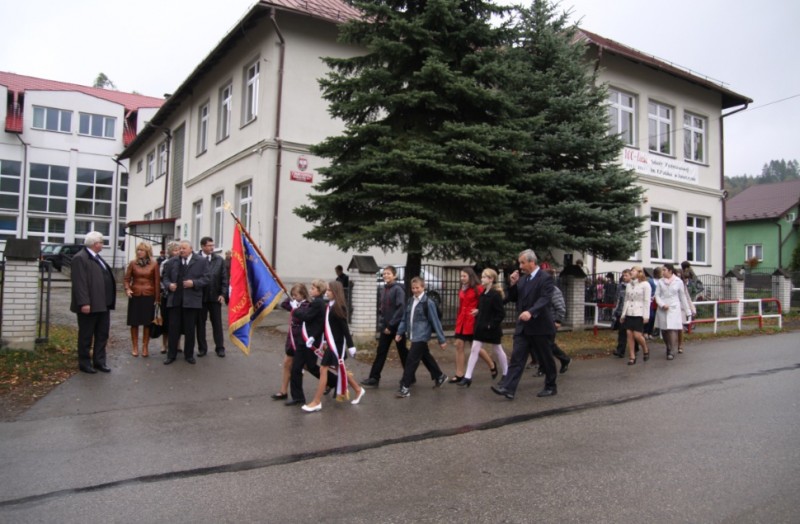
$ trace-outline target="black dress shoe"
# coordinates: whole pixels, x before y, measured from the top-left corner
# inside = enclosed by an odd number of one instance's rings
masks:
[[[193,357],[188,357],[185,359],[187,363],[191,364],[195,364],[196,362],[195,358]]]
[[[220,350],[217,350],[216,353],[218,357],[223,358],[225,357],[225,353],[224,349]]]
[[[366,387],[378,387],[379,385],[379,379],[377,379],[373,377],[370,377],[360,382],[360,385]]]
[[[90,374],[96,374],[97,372],[94,368],[90,367],[83,366],[79,366],[79,370],[82,372]]]
[[[291,399],[287,399],[284,403],[285,406],[292,406],[296,405],[305,404],[305,400]]]
[[[623,353],[614,351],[613,356],[614,356],[618,358],[624,358],[625,356],[625,354]]]
[[[537,394],[537,397],[544,397],[555,396],[557,393],[557,389],[553,388],[546,388],[542,390]]]
[[[197,357],[204,357],[207,353],[207,351],[198,351],[197,353]]]
[[[496,394],[502,396],[510,400],[514,400],[514,394],[512,393],[504,387],[500,386],[497,386],[493,385],[492,387],[491,385],[491,390]]]
[[[559,372],[560,374],[566,373],[571,362],[571,358],[567,360],[562,360]]]
[[[176,359],[173,357],[167,357],[163,362],[164,365],[168,365],[173,363]]]
[[[276,393],[271,395],[271,399],[276,400],[284,400],[288,398],[288,394],[284,393]]]
[[[95,364],[94,367],[97,371],[101,371],[102,372],[107,373],[111,372],[111,369],[104,364]]]

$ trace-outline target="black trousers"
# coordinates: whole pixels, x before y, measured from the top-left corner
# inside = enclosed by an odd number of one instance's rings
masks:
[[[389,335],[381,331],[376,352],[376,356],[370,371],[370,378],[381,380],[381,373],[386,361],[392,343],[394,340],[403,369],[405,369],[409,352],[406,346],[406,340],[405,336],[400,342],[395,342],[396,328],[390,328]],[[434,363],[431,354],[423,355],[422,363],[431,374],[434,375]]]
[[[513,340],[513,347],[506,379],[497,385],[508,389],[511,393],[515,393],[527,362],[529,355],[533,355],[545,375],[545,389],[555,389],[557,374],[552,350],[553,340],[553,335],[531,335],[515,334]]]
[[[208,346],[206,339],[206,323],[210,318],[214,342],[216,351],[224,351],[224,340],[221,311],[221,304],[216,301],[212,302],[204,302],[203,307],[200,311],[200,316],[196,331],[197,345],[199,353],[204,354],[207,352]]]
[[[201,308],[184,308],[179,306],[170,308],[169,309],[168,353],[167,357],[172,359],[176,358],[181,335],[184,334],[184,357],[188,359],[194,356],[194,351],[196,327],[200,317]]]
[[[295,349],[292,364],[290,378],[290,389],[292,399],[305,403],[305,399],[303,387],[303,375],[302,371],[304,367],[314,376],[319,379],[320,375],[320,368],[317,364],[317,357],[313,350],[304,346]],[[335,381],[328,383],[335,385]]]
[[[77,313],[78,329],[78,354],[79,366],[89,368],[93,365],[106,365],[106,346],[109,338],[110,324],[110,311],[106,311],[86,314]],[[93,345],[93,354],[91,350]]]
[[[421,361],[426,363],[425,365],[428,369],[431,375],[432,380],[435,380],[441,376],[442,372],[436,361],[430,353],[427,340],[423,342],[412,342],[409,353],[407,357],[401,382],[402,386],[408,387],[416,381],[415,377],[416,371]]]

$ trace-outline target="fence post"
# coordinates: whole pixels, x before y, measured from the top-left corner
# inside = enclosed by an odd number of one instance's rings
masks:
[[[575,265],[571,265],[566,267],[560,274],[564,288],[564,297],[567,311],[565,319],[564,326],[573,329],[582,329],[585,324],[584,304],[585,300],[585,281],[586,275],[580,267]]]
[[[791,275],[782,269],[778,268],[772,275],[772,297],[778,299],[782,307],[783,311],[788,311],[791,307],[791,300],[792,286]]]
[[[726,293],[730,300],[734,300],[738,301],[735,306],[736,310],[735,315],[741,317],[743,310],[743,304],[741,301],[745,298],[744,291],[745,278],[743,272],[734,270],[730,270],[724,277]],[[726,316],[730,316],[729,314],[725,314]]]
[[[374,340],[376,331],[377,315],[377,284],[376,275],[379,267],[372,256],[363,256],[355,255],[348,266],[350,280],[352,312],[350,326],[353,337],[359,342]]]
[[[40,241],[35,239],[8,239],[5,250],[4,283],[2,311],[2,336],[10,348],[24,350],[34,350],[37,336],[38,311],[40,287],[39,280],[39,267]]]

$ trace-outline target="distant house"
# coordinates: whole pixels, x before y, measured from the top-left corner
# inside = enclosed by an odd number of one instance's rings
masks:
[[[120,229],[127,219],[128,165],[116,158],[163,103],[162,99],[38,78],[0,71],[0,96],[6,103],[0,105],[0,121],[4,125],[0,137],[0,252],[8,238],[38,238],[45,244],[82,242],[84,235],[93,229],[106,235],[105,257],[116,267],[122,267],[124,252],[115,248]]]
[[[798,215],[800,204],[800,180],[779,183],[755,185],[750,187],[729,200],[726,206],[726,256],[728,269],[736,266],[745,265],[747,261],[757,261],[759,266],[767,268],[784,268],[788,266],[793,251],[798,244],[800,222]]]

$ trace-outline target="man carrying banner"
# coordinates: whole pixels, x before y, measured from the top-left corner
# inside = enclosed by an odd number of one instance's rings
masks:
[[[195,364],[194,349],[196,329],[203,305],[203,290],[209,283],[209,263],[205,258],[193,252],[191,243],[183,240],[180,244],[179,259],[174,263],[166,265],[162,280],[169,291],[167,305],[169,316],[168,352],[163,364],[168,365],[176,360],[178,346],[181,334],[184,334],[184,357],[188,363]]]

